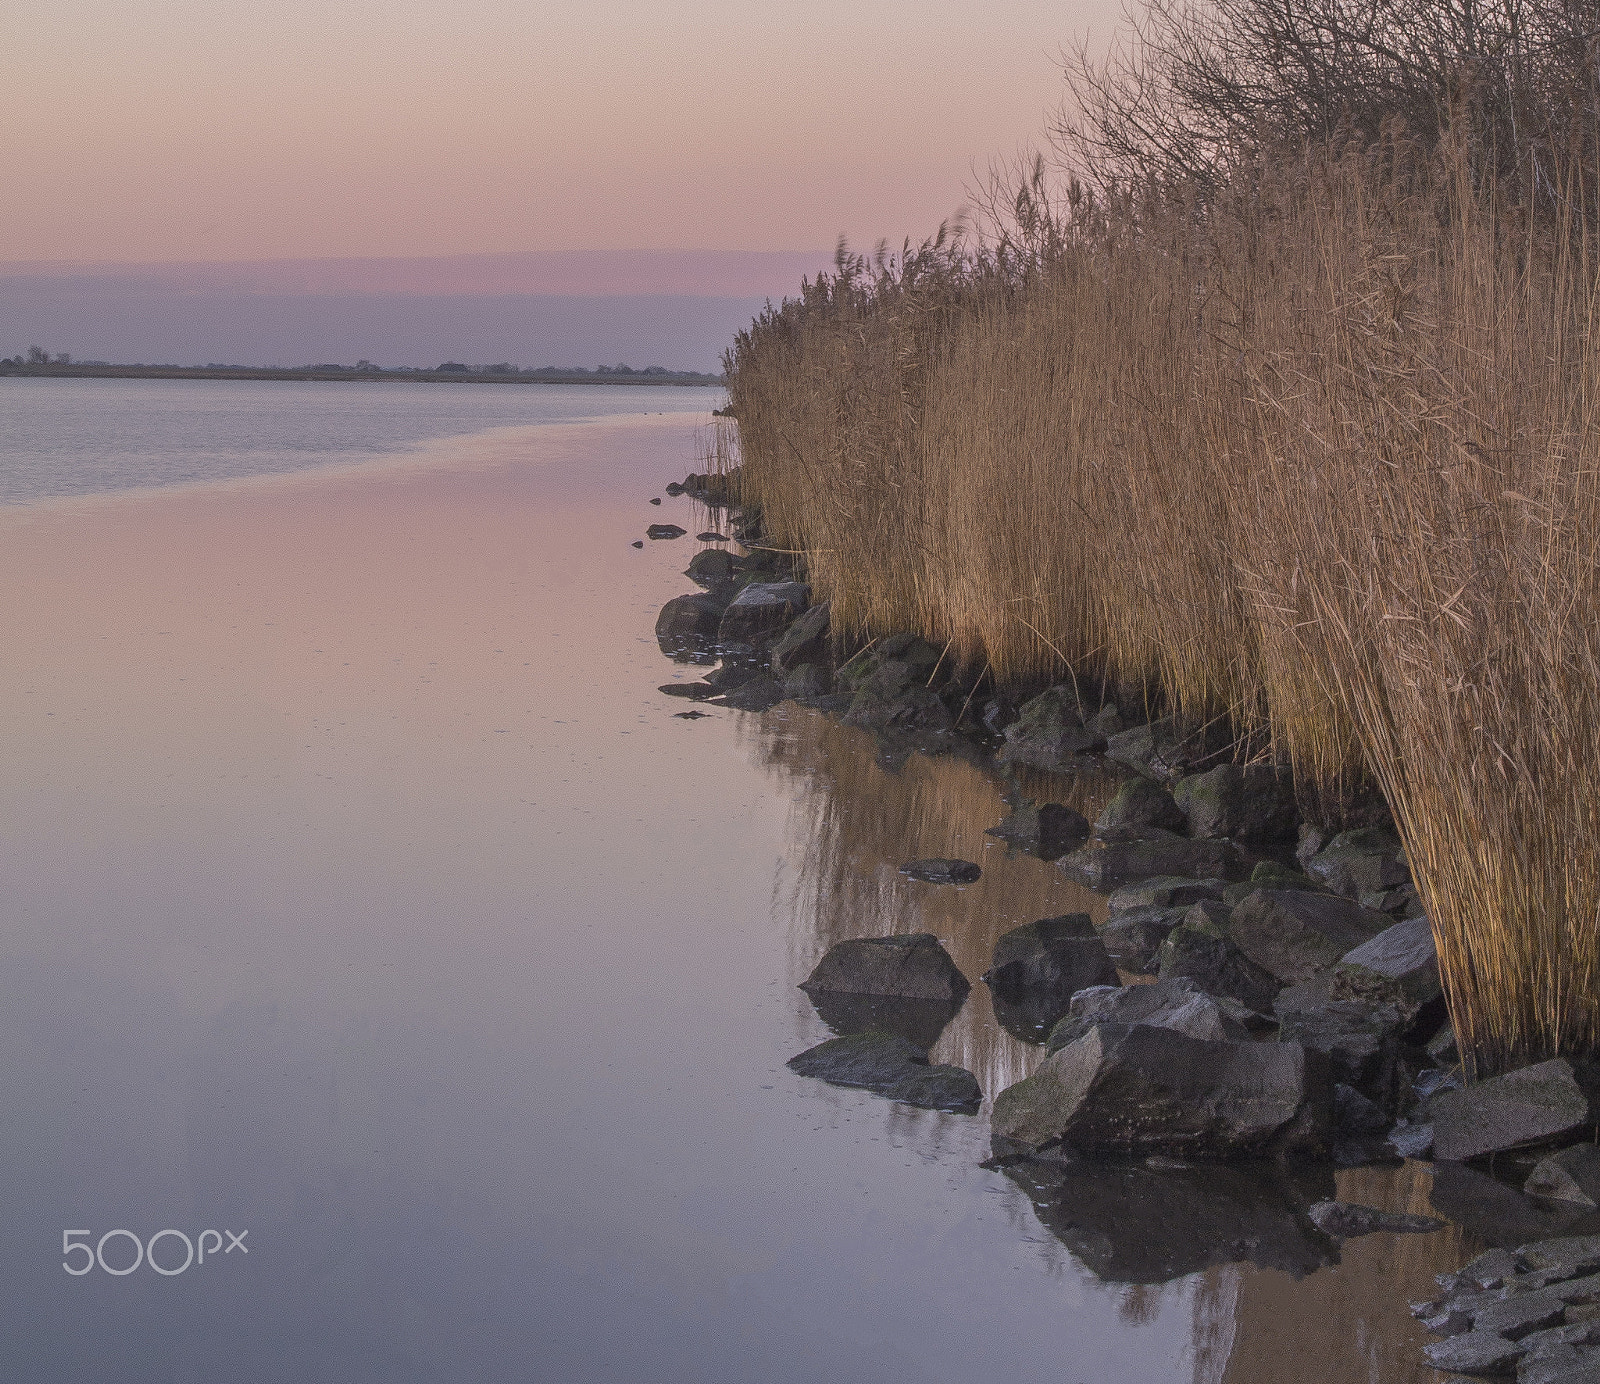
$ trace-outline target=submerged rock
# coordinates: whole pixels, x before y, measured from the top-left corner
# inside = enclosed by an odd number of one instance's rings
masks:
[[[1205,1041],[1165,1027],[1101,1023],[1047,1058],[1032,1076],[1006,1089],[996,1098],[991,1128],[995,1137],[1019,1152],[1060,1142],[1080,1152],[1100,1154],[1166,1152],[1190,1156],[1227,1158],[1259,1154],[1296,1124],[1311,1142],[1327,1131],[1332,1093],[1308,1082],[1305,1052],[1297,1045]]]
[[[687,650],[708,648],[715,642],[727,599],[714,593],[692,593],[673,598],[662,609],[656,622],[655,633],[663,653],[670,655]]]
[[[1390,1212],[1360,1204],[1329,1200],[1317,1203],[1308,1210],[1309,1217],[1319,1230],[1337,1238],[1351,1238],[1381,1231],[1392,1233],[1430,1233],[1444,1228],[1445,1222],[1429,1217],[1406,1213]]]
[[[930,1066],[926,1052],[903,1037],[871,1031],[828,1040],[790,1059],[787,1066],[799,1075],[817,1078],[836,1085],[864,1088],[891,1099],[920,1107],[974,1114],[981,1104],[981,1088],[972,1073],[954,1066]]]
[[[741,710],[755,712],[765,711],[785,698],[786,694],[784,688],[769,676],[758,674],[725,694],[723,701],[728,706]]]
[[[997,825],[986,829],[986,834],[998,837],[1014,847],[1050,859],[1058,858],[1086,838],[1090,830],[1087,820],[1073,808],[1062,804],[1049,802],[1041,804],[1026,804],[1015,809]]]
[[[652,524],[647,527],[646,534],[647,538],[654,540],[667,540],[679,538],[686,534],[687,530],[678,525],[671,523]]]
[[[1583,1143],[1549,1156],[1538,1163],[1524,1184],[1524,1192],[1529,1195],[1569,1203],[1589,1209],[1600,1207],[1600,1147],[1592,1143]]]
[[[1227,934],[1249,959],[1287,986],[1303,982],[1338,963],[1347,953],[1389,928],[1391,919],[1344,898],[1301,891],[1262,889],[1252,892],[1234,907]]]
[[[880,732],[938,733],[950,730],[954,723],[951,713],[938,693],[923,685],[911,685],[889,693],[877,681],[870,681],[855,693],[843,718],[845,724]]]
[[[1102,1282],[1156,1284],[1231,1263],[1244,1262],[1302,1277],[1338,1259],[1332,1242],[1312,1226],[1304,1213],[1308,1203],[1332,1188],[1332,1177],[1304,1182],[1269,1167],[1152,1167],[1142,1163],[1025,1160],[1006,1165],[1004,1173],[1028,1194],[1041,1224]]]
[[[970,861],[941,858],[926,858],[908,862],[900,867],[900,873],[920,881],[936,884],[968,884],[976,882],[982,875],[981,867]]]
[[[933,934],[927,933],[847,940],[831,946],[801,988],[811,995],[824,991],[947,1001],[964,999],[971,986]]]
[[[1556,1058],[1484,1081],[1462,1090],[1441,1092],[1430,1100],[1436,1158],[1461,1161],[1538,1142],[1566,1134],[1592,1123],[1590,1104],[1567,1060]]]
[[[716,588],[732,581],[740,569],[740,565],[734,555],[724,550],[710,549],[694,554],[684,574],[703,587]]]
[[[1095,889],[1114,888],[1125,882],[1157,876],[1181,876],[1201,879],[1226,877],[1237,858],[1233,846],[1225,841],[1193,841],[1176,836],[1167,835],[1132,841],[1107,843],[1083,847],[1062,858],[1059,865],[1070,877]]]
[[[1291,779],[1266,766],[1245,766],[1222,764],[1203,773],[1182,778],[1173,788],[1174,799],[1187,818],[1189,833],[1198,838],[1223,837],[1241,840],[1293,837],[1297,823],[1297,813]]]
[[[1063,684],[1052,687],[1021,706],[1017,720],[1005,728],[1005,744],[998,755],[1002,762],[1028,765],[1057,772],[1071,770],[1082,755],[1104,748],[1106,741],[1101,732],[1086,725],[1076,694],[1070,686]]]
[[[992,965],[981,977],[993,991],[997,1014],[1009,1031],[1036,1042],[1067,1012],[1074,995],[1091,987],[1117,984],[1117,971],[1087,914],[1072,914],[1032,922],[1004,933],[996,943]]]
[[[659,686],[658,691],[667,696],[692,700],[703,700],[718,695],[718,689],[706,682],[693,682],[689,683],[672,683]]]
[[[1537,1201],[1480,1169],[1461,1162],[1434,1162],[1430,1200],[1437,1213],[1462,1227],[1464,1231],[1487,1244],[1512,1248],[1565,1236],[1590,1238],[1592,1232],[1600,1231],[1600,1213],[1569,1203]]]

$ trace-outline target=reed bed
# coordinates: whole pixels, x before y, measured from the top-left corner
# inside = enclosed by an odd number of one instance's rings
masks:
[[[893,258],[851,256],[741,334],[726,363],[737,432],[715,440],[779,545],[806,552],[812,580],[847,634],[916,629],[1004,683],[1072,677],[1090,693],[1198,720],[1227,716],[1242,756],[1279,759],[1330,802],[1368,778],[1386,795],[1433,925],[1458,1036],[1478,1072],[1596,1047],[1600,972],[1600,581],[1594,233],[1580,212],[1536,218],[1502,200],[1466,154],[1445,144],[1420,153],[1394,138],[1374,148],[1254,157],[1219,190],[1152,177],[1042,212],[1036,177],[1012,232],[987,246],[942,237]]]

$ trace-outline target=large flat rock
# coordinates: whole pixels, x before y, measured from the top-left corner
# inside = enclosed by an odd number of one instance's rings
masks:
[[[1535,1143],[1575,1131],[1593,1122],[1589,1101],[1577,1081],[1572,1067],[1565,1059],[1557,1058],[1476,1083],[1464,1090],[1442,1092],[1432,1098],[1430,1108],[1434,1131],[1434,1157],[1457,1162]]]
[[[1252,892],[1234,906],[1227,933],[1247,958],[1286,985],[1296,985],[1337,964],[1345,955],[1391,927],[1390,918],[1337,895],[1262,888]]]

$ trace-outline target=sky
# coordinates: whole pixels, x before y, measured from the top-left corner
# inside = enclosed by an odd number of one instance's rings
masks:
[[[1116,22],[1117,0],[855,0],[784,4],[750,0],[635,0],[559,5],[498,0],[389,0],[387,4],[241,0],[0,0],[0,83],[12,114],[0,131],[0,279],[71,282],[81,297],[85,267],[132,264],[148,295],[155,287],[148,265],[350,261],[351,283],[320,270],[321,292],[437,293],[428,259],[480,256],[471,293],[528,293],[516,256],[557,252],[779,252],[825,262],[840,234],[858,245],[926,236],[960,208],[977,172],[1035,141],[1064,93],[1057,55],[1082,34],[1103,42]],[[733,255],[722,280],[701,264],[699,297],[776,296],[796,284],[792,263],[774,257],[764,278]],[[620,277],[630,293],[682,295],[681,271],[660,255],[638,259]],[[540,292],[594,296],[594,266],[571,261],[568,283],[547,262]],[[0,338],[47,322],[0,291]],[[379,289],[354,261],[412,260],[415,285],[400,276]],[[255,286],[253,293],[305,293],[305,288]]]

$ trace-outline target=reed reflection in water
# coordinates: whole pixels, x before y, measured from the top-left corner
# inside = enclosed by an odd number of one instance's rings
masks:
[[[932,1049],[932,1060],[964,1066],[977,1075],[987,1098],[1033,1071],[1044,1049],[1014,1038],[998,1023],[988,990],[977,978],[989,967],[996,939],[1006,930],[1045,917],[1081,911],[1104,923],[1106,898],[1069,881],[1053,862],[1034,857],[984,833],[1007,815],[1007,794],[1066,803],[1093,820],[1115,789],[1117,780],[1094,774],[1075,777],[1030,772],[1023,779],[957,747],[947,754],[899,753],[819,712],[785,703],[760,717],[741,718],[740,733],[757,760],[782,775],[794,805],[789,836],[795,871],[778,906],[789,914],[792,984],[801,981],[828,947],[848,938],[924,932],[935,933],[973,985],[972,993]],[[931,856],[976,860],[984,876],[971,886],[929,885],[898,873],[906,861]]]

